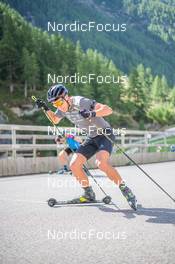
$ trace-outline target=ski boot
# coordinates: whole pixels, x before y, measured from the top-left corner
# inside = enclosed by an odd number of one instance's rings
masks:
[[[135,210],[136,212],[137,208],[137,201],[135,196],[132,192],[131,189],[126,186],[124,182],[120,184],[119,187],[124,197],[125,197],[129,204],[131,208]]]
[[[56,173],[58,174],[71,174],[71,172],[65,164],[64,167],[60,170]]]
[[[72,203],[91,203],[96,202],[96,199],[95,194],[91,186],[87,187],[85,187],[84,190],[85,191],[84,194],[85,195],[83,195],[78,198],[76,198],[70,201]]]

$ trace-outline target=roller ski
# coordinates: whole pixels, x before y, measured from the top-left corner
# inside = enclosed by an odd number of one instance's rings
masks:
[[[59,174],[67,175],[71,175],[72,174],[71,170],[68,169],[67,166],[64,166],[63,168],[57,171],[49,171],[49,174],[56,174],[61,175]]]
[[[71,200],[65,201],[57,201],[56,199],[52,198],[51,197],[48,201],[48,205],[51,207],[53,207],[55,205],[70,205],[70,204],[74,205],[79,204],[77,205],[84,204],[110,204],[111,200],[111,197],[109,196],[104,197],[102,200],[96,200],[95,195],[91,187],[87,187],[86,186],[84,195],[81,196],[77,198]]]
[[[121,183],[119,186],[120,189],[123,195],[126,199],[129,205],[132,209],[136,211],[137,209],[137,201],[135,196],[132,192],[125,184],[126,183]]]
[[[67,166],[64,166],[61,170],[57,171],[58,176],[59,174],[68,175],[72,174],[71,170],[68,169]]]
[[[110,204],[111,200],[111,197],[109,196],[104,197],[102,200],[87,201],[83,200],[85,199],[81,197],[71,200],[65,201],[58,201],[54,198],[51,198],[47,201],[48,205],[48,206],[53,207],[56,205],[60,206],[63,205],[83,205],[81,204],[85,205],[98,204],[96,205],[101,204],[101,205],[106,204]]]

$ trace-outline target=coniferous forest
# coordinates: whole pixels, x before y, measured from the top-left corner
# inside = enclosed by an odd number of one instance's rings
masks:
[[[175,121],[175,94],[174,79],[167,76],[173,75],[163,71],[156,74],[156,68],[150,66],[154,65],[153,60],[148,67],[146,63],[142,62],[131,65],[127,69],[124,65],[127,60],[130,65],[129,55],[138,51],[130,49],[127,58],[127,51],[123,49],[119,57],[120,63],[117,64],[117,56],[106,55],[103,49],[89,48],[84,48],[84,40],[72,40],[66,36],[59,34],[50,34],[42,29],[35,26],[24,18],[16,11],[6,3],[0,2],[0,100],[1,104],[0,109],[1,114],[9,118],[4,119],[10,123],[18,123],[47,124],[47,120],[36,112],[30,115],[17,116],[11,109],[15,107],[21,107],[32,103],[30,95],[34,94],[44,99],[48,88],[51,84],[48,83],[48,74],[53,75],[69,76],[74,74],[85,75],[92,73],[96,76],[100,76],[113,75],[117,81],[121,76],[119,83],[98,83],[95,79],[88,83],[65,83],[69,89],[72,95],[82,95],[110,105],[115,112],[109,119],[115,127],[120,126],[141,129],[161,127],[173,125]],[[174,9],[169,9],[162,4],[158,5],[158,20],[155,19],[156,14],[148,16],[149,11],[154,8],[153,1],[148,1],[150,5],[146,5],[146,1],[141,1],[136,5],[132,0],[125,0],[123,4],[127,5],[127,17],[130,13],[132,20],[133,13],[137,20],[142,18],[147,27],[149,32],[155,32],[155,38],[160,38],[162,42],[166,42],[170,47],[174,45],[174,33],[173,29]],[[109,9],[113,7],[116,1],[111,1]],[[167,56],[171,56],[171,60],[174,60],[170,52]],[[121,75],[125,77],[125,81],[123,83]],[[102,39],[99,46],[104,46]],[[101,1],[95,1],[98,6]],[[162,62],[160,58],[160,65],[156,66],[159,68]],[[122,65],[122,56],[125,61]],[[164,7],[166,12],[161,11]],[[164,59],[166,64],[167,58]],[[18,3],[20,1],[12,1]]]

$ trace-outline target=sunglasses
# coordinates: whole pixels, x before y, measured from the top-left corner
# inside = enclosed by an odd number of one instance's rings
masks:
[[[58,99],[54,101],[53,100],[53,105],[56,107],[62,106],[64,102],[64,98],[60,98]]]

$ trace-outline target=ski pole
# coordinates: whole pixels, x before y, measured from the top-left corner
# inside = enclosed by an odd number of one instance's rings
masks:
[[[94,181],[98,186],[103,193],[107,196],[108,196],[106,192],[104,190],[99,184],[92,174],[90,172],[85,165],[83,167],[85,172],[86,172],[87,175],[92,177]]]
[[[84,165],[83,164],[83,168],[86,174],[92,178],[99,188],[103,193],[103,195],[104,193],[106,197],[103,199],[107,198],[105,199],[110,199],[112,198],[108,195],[107,194],[104,190],[99,184],[95,178],[90,172],[86,166]],[[59,131],[59,127],[58,129],[52,120],[48,115],[46,111],[42,108],[43,111],[49,120],[55,128]],[[30,97],[32,98],[32,100],[36,102],[37,98],[34,96]],[[117,205],[116,207],[118,208]]]
[[[123,149],[118,146],[118,144],[116,144],[114,140],[112,140],[109,136],[104,133],[103,135],[115,146],[120,150],[120,152],[124,154],[133,164],[147,176],[158,188],[162,191],[174,202],[175,202],[175,200],[162,186],[158,183],[143,169],[126,153]],[[96,126],[95,124],[96,128],[99,128]],[[92,109],[93,108],[89,109],[92,110]],[[94,103],[93,106],[94,108]],[[91,123],[91,118],[90,121]],[[78,108],[77,109],[78,111]]]
[[[107,139],[111,141],[112,144],[118,148],[120,152],[124,154],[132,163],[146,175],[157,187],[161,190],[174,202],[175,202],[175,200],[163,187],[159,184],[144,170],[130,157],[127,153],[118,146],[119,145],[115,143],[108,135],[104,134],[104,135]]]
[[[133,164],[147,176],[157,187],[161,190],[174,202],[175,202],[175,200],[163,187],[159,184],[144,170],[130,157],[127,153],[118,146],[119,145],[115,143],[109,136],[104,133],[103,135],[115,146],[119,149],[119,151],[125,155]],[[93,103],[93,107],[95,106]],[[77,110],[81,110],[79,109],[77,108]],[[92,108],[89,110],[93,110]],[[97,125],[96,127],[98,128]],[[91,122],[91,119],[90,120]]]
[[[175,202],[175,200],[163,187],[159,184],[144,170],[132,159],[129,155],[118,146],[119,145],[115,143],[109,136],[104,133],[103,135],[115,146],[119,149],[119,151],[125,155],[133,164],[147,176],[157,187],[161,190],[174,202]],[[96,104],[93,104],[93,109],[95,105]],[[93,110],[92,108],[89,110]],[[97,125],[96,127],[98,128]],[[78,111],[78,108],[77,109]]]

